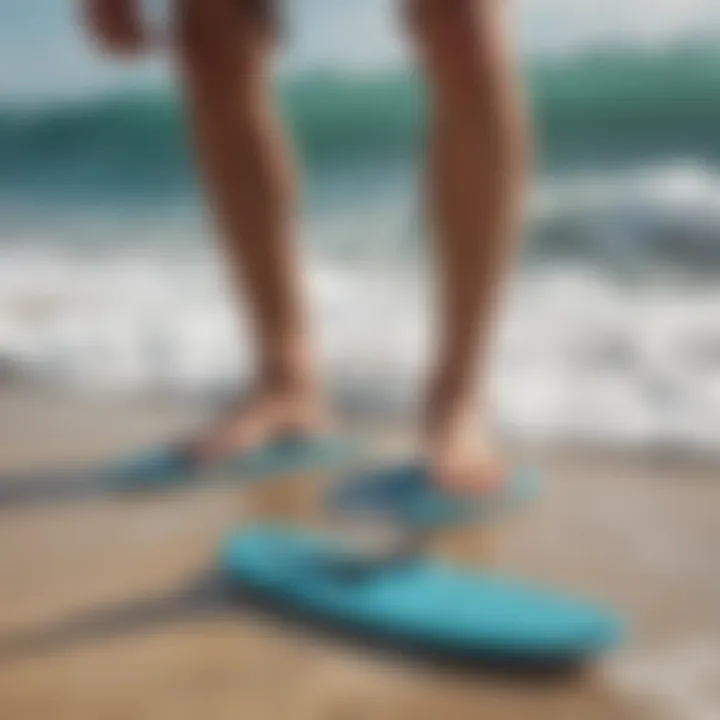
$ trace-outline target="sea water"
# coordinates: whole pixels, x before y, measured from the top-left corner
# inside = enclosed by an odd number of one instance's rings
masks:
[[[629,16],[624,30],[593,26],[591,9],[569,11],[575,32],[562,40],[549,19],[563,4],[557,0],[541,10],[538,3],[520,3],[523,43],[536,46],[523,64],[537,130],[537,170],[528,196],[526,240],[507,286],[494,344],[491,383],[492,414],[499,428],[524,437],[647,446],[661,444],[715,453],[720,449],[720,107],[720,54],[711,41],[674,37],[658,12],[656,34],[647,38]],[[162,68],[98,70],[76,47],[80,34],[54,5],[45,20],[24,14],[19,2],[15,11],[29,37],[40,38],[50,22],[70,67],[47,68],[47,78],[30,63],[25,79],[0,75],[0,368],[5,372],[95,390],[222,391],[248,376],[252,357],[244,320],[232,307],[228,278],[195,179],[181,103]],[[363,12],[338,2],[319,31],[321,1],[299,3],[294,14],[299,30],[279,78],[279,98],[305,171],[304,209],[297,233],[320,359],[331,384],[354,397],[410,407],[416,399],[432,338],[433,271],[420,189],[425,118],[422,86],[411,71],[404,48],[390,40],[388,3],[369,2]],[[333,41],[327,23],[349,30],[352,22],[365,23],[378,47]],[[3,51],[22,57],[20,42]]]

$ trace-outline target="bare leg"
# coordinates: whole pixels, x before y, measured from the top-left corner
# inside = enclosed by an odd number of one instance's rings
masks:
[[[519,226],[525,138],[518,86],[514,76],[508,42],[505,35],[501,0],[411,0],[411,20],[430,87],[431,119],[429,194],[439,276],[440,307],[438,355],[429,386],[426,427],[428,450],[438,481],[452,488],[491,489],[502,481],[503,469],[487,435],[476,433],[476,402],[484,400],[484,388],[477,386],[478,360],[487,358],[500,286]]]
[[[146,49],[147,42],[140,16],[139,0],[83,0],[81,9],[89,34],[102,50],[110,53],[123,55],[128,54],[139,53]]]
[[[235,282],[243,291],[249,306],[257,353],[258,381],[253,399],[234,410],[196,444],[202,457],[213,457],[290,432],[317,432],[324,423],[324,413],[313,372],[298,267],[292,243],[295,180],[289,152],[272,103],[270,74],[276,37],[267,20],[265,0],[181,0],[180,7],[178,52],[185,81],[198,154]]]

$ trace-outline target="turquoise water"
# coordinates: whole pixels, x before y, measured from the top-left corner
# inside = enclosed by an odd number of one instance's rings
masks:
[[[683,22],[664,26],[663,12],[633,15],[640,5],[611,0],[606,23],[592,23],[594,5],[573,10],[557,0],[533,4],[524,5],[525,71],[537,133],[538,163],[529,198],[526,242],[501,315],[491,381],[492,416],[500,430],[532,437],[644,446],[662,444],[715,453],[720,446],[720,105],[720,53],[711,42],[662,42],[662,32],[681,33]],[[231,303],[223,261],[211,242],[213,228],[202,216],[181,104],[161,70],[111,68],[90,59],[59,0],[38,0],[34,6],[10,0],[15,32],[0,26],[0,368],[81,388],[224,389],[249,373],[251,345]],[[431,342],[428,308],[433,289],[424,257],[427,242],[419,184],[425,117],[422,87],[405,67],[377,13],[390,3],[303,0],[297,7],[306,40],[291,49],[278,84],[279,100],[299,151],[306,181],[302,220],[298,229],[320,359],[328,381],[366,403],[412,405]],[[690,3],[682,19],[701,28],[705,10]],[[653,43],[626,41],[652,29]],[[562,6],[571,19],[562,23],[552,9]],[[43,62],[33,48],[46,48]],[[326,24],[315,22],[322,7]]]
[[[591,168],[595,171],[692,157],[713,166],[720,161],[720,53],[712,48],[680,47],[659,53],[590,53],[583,57],[540,61],[526,71],[536,126],[539,169],[544,174]],[[0,104],[0,192],[82,202],[124,200],[166,201],[191,191],[193,175],[180,101],[169,90],[136,92],[58,102],[38,108]],[[422,143],[425,113],[421,85],[401,70],[365,77],[316,72],[285,78],[280,84],[280,99],[311,182],[319,184],[329,175],[356,175],[381,179],[384,174],[416,165]]]

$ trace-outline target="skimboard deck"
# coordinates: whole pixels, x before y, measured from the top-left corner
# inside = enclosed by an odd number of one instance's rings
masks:
[[[252,589],[302,611],[371,635],[413,643],[427,649],[485,660],[550,663],[583,661],[618,644],[622,634],[620,622],[610,613],[590,603],[483,572],[471,572],[418,556],[401,562],[360,572],[348,571],[353,565],[350,554],[337,549],[329,539],[305,532],[266,524],[232,535],[224,545],[220,559],[221,567],[231,583]]]

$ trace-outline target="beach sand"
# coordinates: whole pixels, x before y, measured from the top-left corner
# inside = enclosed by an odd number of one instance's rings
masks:
[[[350,640],[310,633],[295,623],[281,621],[230,598],[212,575],[213,557],[225,531],[248,516],[241,490],[211,485],[153,498],[120,498],[92,492],[49,471],[89,465],[150,440],[170,437],[204,415],[191,404],[110,399],[80,400],[61,393],[13,386],[0,390],[0,474],[4,476],[46,470],[49,477],[22,480],[11,493],[7,477],[0,485],[0,717],[4,720],[190,719],[295,720],[511,719],[534,720],[655,719],[706,720],[720,716],[720,663],[719,469],[678,455],[511,448],[517,462],[530,461],[542,469],[546,485],[541,500],[498,532],[495,565],[510,573],[597,598],[622,611],[632,631],[627,646],[595,667],[570,675],[535,677],[432,664],[379,651]]]

